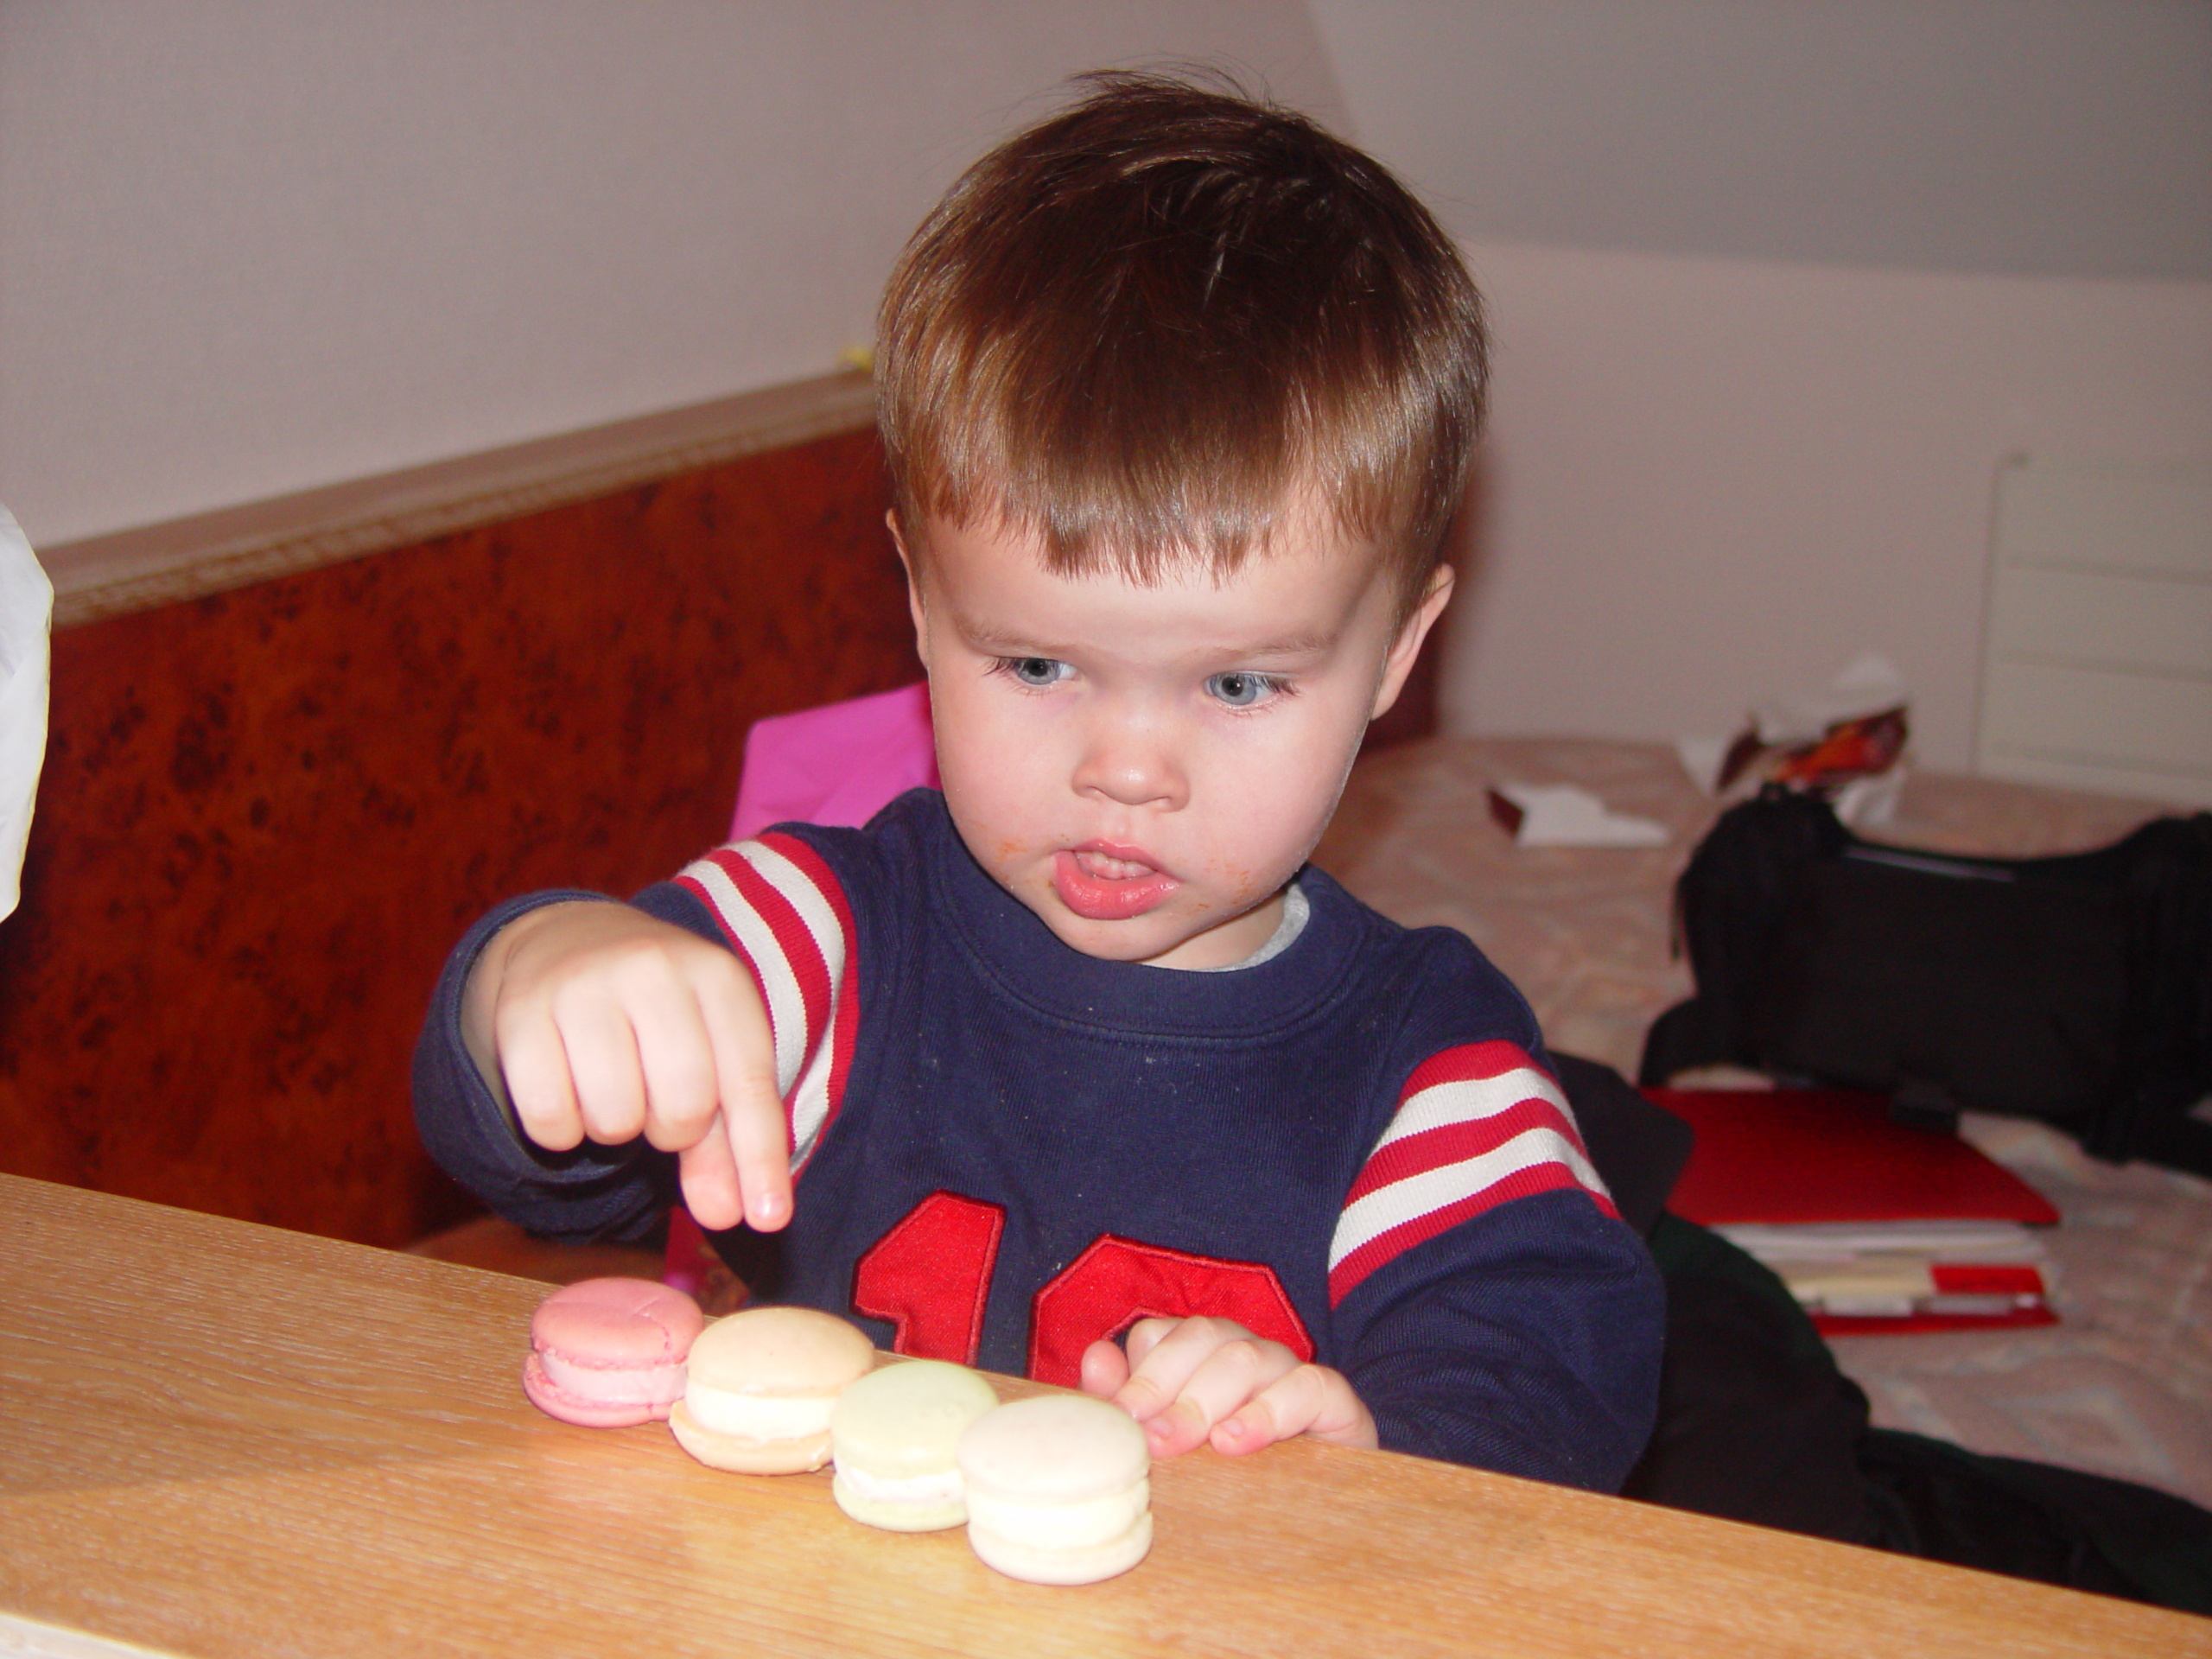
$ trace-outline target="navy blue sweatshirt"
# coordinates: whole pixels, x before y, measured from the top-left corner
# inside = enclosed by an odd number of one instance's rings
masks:
[[[709,856],[634,900],[640,908],[739,952],[769,1006],[795,1153],[796,1215],[771,1239],[717,1238],[759,1289],[859,1320],[884,1347],[1072,1384],[1083,1348],[1147,1315],[1227,1317],[1344,1374],[1375,1416],[1384,1446],[1593,1489],[1616,1490],[1643,1447],[1654,1413],[1663,1307],[1658,1275],[1590,1166],[1524,1000],[1460,933],[1399,928],[1310,868],[1300,876],[1310,919],[1286,950],[1252,966],[1205,974],[1094,959],[1071,950],[969,858],[935,791],[912,791],[862,830],[791,824]],[[553,1154],[527,1145],[473,1067],[460,1037],[461,989],[480,949],[498,928],[534,905],[588,895],[553,893],[501,907],[474,929],[448,963],[416,1056],[416,1119],[433,1156],[499,1212],[536,1234],[568,1238],[638,1236],[677,1199],[673,1158],[640,1143]]]

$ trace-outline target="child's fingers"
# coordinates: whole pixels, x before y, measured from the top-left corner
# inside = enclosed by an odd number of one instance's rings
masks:
[[[627,1009],[618,1001],[573,989],[554,999],[554,1012],[585,1135],[602,1145],[621,1145],[639,1137],[646,1119],[646,1089],[639,1039]]]
[[[1131,1375],[1115,1397],[1141,1424],[1171,1406],[1189,1377],[1218,1339],[1211,1330],[1214,1321],[1198,1319],[1170,1319],[1154,1318],[1141,1320],[1130,1329],[1125,1339]]]
[[[1192,1374],[1172,1406],[1146,1426],[1155,1455],[1173,1457],[1208,1441],[1219,1425],[1300,1364],[1295,1355],[1281,1344],[1249,1336],[1224,1342],[1211,1351]]]
[[[1286,1347],[1255,1337],[1232,1321],[1196,1318],[1182,1320],[1149,1343],[1116,1398],[1145,1427],[1154,1455],[1170,1458],[1205,1442],[1214,1425],[1300,1363]]]
[[[567,1151],[582,1142],[585,1129],[575,1094],[564,1044],[549,1011],[542,1008],[501,1010],[497,1042],[499,1069],[510,1104],[524,1135],[534,1143],[553,1151]]]
[[[1083,1391],[1097,1398],[1111,1400],[1128,1381],[1131,1367],[1122,1348],[1111,1340],[1101,1340],[1091,1343],[1085,1351],[1080,1364],[1080,1384]]]
[[[745,1217],[737,1166],[719,1119],[710,1122],[703,1134],[678,1154],[679,1179],[686,1206],[702,1227],[719,1231],[735,1226]]]
[[[1160,1341],[1184,1322],[1174,1318],[1151,1317],[1138,1320],[1126,1333],[1127,1359],[1131,1366],[1141,1364]]]
[[[1378,1442],[1373,1419],[1346,1378],[1332,1369],[1304,1363],[1281,1376],[1215,1426],[1208,1438],[1215,1450],[1228,1454],[1245,1453],[1303,1433],[1330,1443],[1373,1448]]]
[[[632,1011],[637,1050],[644,1079],[645,1098],[642,1133],[650,1144],[664,1151],[683,1152],[710,1135],[721,1104],[717,1060],[699,1003],[690,985],[680,982],[664,995],[642,1001]]]
[[[733,1156],[745,1219],[758,1230],[776,1231],[788,1223],[792,1211],[789,1131],[779,1100],[771,1092],[763,1100],[755,1090],[741,1093],[727,1106],[721,1122]]]
[[[733,1158],[744,1217],[756,1230],[777,1230],[788,1222],[792,1212],[790,1124],[778,1085],[772,1034],[757,989],[734,962],[703,971],[698,1004],[712,1046],[720,1103],[721,1128]]]

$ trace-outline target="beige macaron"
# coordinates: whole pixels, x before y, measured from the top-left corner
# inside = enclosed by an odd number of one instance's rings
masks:
[[[962,1436],[957,1458],[965,1484],[970,1547],[987,1565],[1008,1576],[1042,1585],[1092,1583],[1126,1572],[1144,1559],[1154,1529],[1149,1510],[1149,1452],[1144,1430],[1120,1408],[1087,1395],[1056,1393],[1004,1404],[976,1420]]]
[[[811,1309],[778,1306],[748,1309],[709,1324],[690,1347],[684,1396],[670,1410],[670,1428],[684,1449],[703,1464],[734,1472],[778,1474],[818,1469],[830,1458],[830,1421],[839,1395],[874,1367],[875,1353],[867,1335],[844,1320]]]
[[[831,1416],[835,1499],[849,1516],[867,1524],[897,1531],[929,1531],[959,1526],[967,1519],[963,1484],[955,1456],[961,1436],[972,1422],[998,1404],[995,1391],[978,1372],[941,1361],[912,1360],[884,1366],[844,1390]]]

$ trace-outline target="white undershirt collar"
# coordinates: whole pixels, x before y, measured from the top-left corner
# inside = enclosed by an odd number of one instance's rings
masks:
[[[1311,904],[1295,880],[1284,892],[1283,912],[1273,934],[1255,953],[1236,963],[1209,967],[1185,969],[1180,971],[1211,973],[1224,973],[1256,967],[1277,957],[1296,941],[1310,918]]]

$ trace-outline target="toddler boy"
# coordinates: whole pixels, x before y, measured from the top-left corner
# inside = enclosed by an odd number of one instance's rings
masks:
[[[1369,721],[1391,705],[1452,585],[1438,554],[1481,416],[1484,344],[1478,298],[1449,239],[1386,171],[1296,115],[1161,78],[1104,75],[1079,104],[1000,147],[958,181],[901,255],[880,314],[877,378],[898,539],[931,696],[943,791],[906,794],[861,831],[792,825],[712,853],[629,904],[547,893],[495,911],[455,951],[417,1055],[417,1118],[441,1161],[505,1213],[542,1234],[636,1236],[680,1193],[704,1226],[748,1229],[756,1289],[861,1319],[886,1346],[1084,1386],[1145,1421],[1154,1452],[1248,1451],[1295,1434],[1406,1450],[1599,1489],[1619,1485],[1651,1425],[1662,1314],[1658,1278],[1588,1163],[1525,1002],[1460,934],[1396,928],[1307,868]]]

